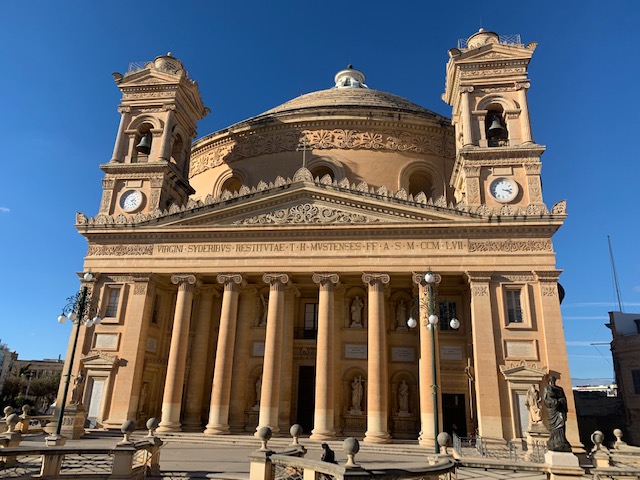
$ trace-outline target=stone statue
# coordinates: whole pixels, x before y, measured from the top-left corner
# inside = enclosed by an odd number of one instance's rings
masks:
[[[409,388],[404,379],[398,387],[398,405],[400,414],[404,413],[408,413],[409,410],[408,405],[409,392]]]
[[[528,430],[541,425],[542,420],[541,413],[541,402],[542,404],[540,393],[537,385],[531,385],[527,393],[525,402],[525,406],[527,407],[529,415],[529,421]]]
[[[556,385],[556,377],[552,375],[549,377],[548,384],[544,390],[543,399],[544,403],[547,408],[550,433],[550,437],[546,445],[550,451],[567,452],[571,452],[571,446],[567,440],[565,435],[566,417],[568,409],[567,404],[567,399],[562,388]]]
[[[407,330],[407,308],[405,302],[401,299],[398,303],[396,309],[396,314],[397,330]]]
[[[262,315],[261,320],[259,326],[265,326],[267,322],[268,310],[268,304],[267,300],[263,294],[260,294],[260,297],[262,305]]]
[[[71,404],[77,405],[82,403],[83,386],[85,381],[85,378],[82,372],[80,372],[74,381],[74,386],[72,390],[70,405]]]
[[[257,380],[255,386],[256,398],[256,402],[255,407],[259,407],[261,399],[262,375]]]
[[[363,301],[359,296],[355,296],[354,300],[352,301],[350,309],[351,311],[351,327],[362,327],[362,309],[364,305]]]
[[[363,385],[362,385],[364,381],[362,376],[354,378],[351,384],[352,390],[352,405],[351,412],[361,412],[361,404],[363,396]]]

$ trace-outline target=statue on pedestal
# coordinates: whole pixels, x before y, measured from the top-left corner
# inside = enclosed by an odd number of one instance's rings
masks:
[[[352,407],[350,410],[351,413],[361,413],[361,404],[363,396],[363,384],[364,380],[362,376],[354,378],[351,384],[352,390]]]
[[[85,382],[85,378],[81,370],[78,375],[74,381],[74,386],[72,390],[70,405],[77,405],[82,403],[83,387]]]
[[[547,408],[550,433],[550,437],[546,445],[550,451],[565,452],[571,452],[571,446],[565,437],[566,417],[568,409],[567,403],[567,399],[562,388],[556,385],[556,377],[551,375],[545,388],[543,397],[544,403]]]
[[[398,387],[398,402],[399,414],[405,414],[409,413],[408,401],[409,397],[409,388],[404,379]]]
[[[527,393],[526,397],[525,404],[528,410],[529,415],[529,419],[528,430],[530,430],[541,427],[542,425],[541,406],[542,402],[539,390],[537,385],[531,385]]]
[[[397,330],[407,330],[407,308],[405,302],[401,299],[398,303],[396,309],[396,316]]]
[[[362,310],[364,303],[360,297],[356,296],[352,302],[350,307],[351,315],[351,327],[362,327]]]

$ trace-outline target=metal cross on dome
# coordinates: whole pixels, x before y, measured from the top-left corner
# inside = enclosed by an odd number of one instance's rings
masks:
[[[309,146],[310,144],[309,140],[305,137],[303,137],[299,142],[299,144],[296,150],[297,151],[303,150],[303,155],[302,168],[306,168],[306,152],[308,148],[310,150]]]

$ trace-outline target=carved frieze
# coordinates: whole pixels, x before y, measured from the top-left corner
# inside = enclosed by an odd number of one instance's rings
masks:
[[[307,203],[255,216],[234,222],[234,224],[243,224],[247,225],[258,224],[289,224],[312,223],[343,223],[347,224],[358,223],[373,223],[380,220],[358,214],[324,207]]]
[[[530,252],[535,251],[548,252],[552,252],[552,245],[551,240],[547,239],[542,240],[469,240],[468,247],[470,253],[475,252],[510,252],[523,251]]]
[[[454,155],[453,149],[445,140],[440,132],[416,133],[390,130],[378,131],[364,131],[353,129],[339,129],[323,130],[288,131],[234,136],[232,144],[223,144],[201,151],[193,152],[189,177],[192,177],[217,166],[244,158],[296,150],[302,137],[307,140],[309,148],[317,150],[326,149],[383,150],[419,153],[450,157]]]
[[[108,256],[151,255],[153,254],[153,245],[90,245],[88,248],[87,256]]]
[[[531,202],[542,202],[542,191],[540,179],[538,176],[527,176],[529,194]]]

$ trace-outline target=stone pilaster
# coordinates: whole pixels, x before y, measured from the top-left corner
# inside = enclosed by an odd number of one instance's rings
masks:
[[[493,318],[500,318],[492,313],[490,288],[491,272],[466,272],[471,292],[471,314],[476,390],[476,404],[479,434],[488,439],[504,439],[500,401],[498,393],[499,389],[496,343],[494,331]]]
[[[390,278],[388,274],[380,273],[364,273],[362,277],[363,282],[368,285],[368,363],[367,386],[367,429],[364,440],[365,443],[387,443],[390,438],[388,430],[388,394],[389,388],[387,354],[385,307],[385,284],[389,283]]]
[[[241,274],[222,274],[217,276],[217,281],[224,285],[224,289],[216,354],[208,423],[204,433],[208,435],[225,434],[230,433],[229,420],[230,397],[232,378],[232,372],[235,342],[239,295],[239,286],[243,281]]]
[[[285,286],[289,280],[288,275],[283,273],[268,273],[263,275],[263,281],[270,284],[264,358],[260,403],[259,421],[256,432],[263,427],[270,427],[273,433],[279,432],[278,417],[282,356]]]
[[[334,336],[335,310],[334,287],[339,282],[339,276],[334,273],[315,273],[311,279],[319,285],[318,326],[317,339],[315,404],[314,419],[314,428],[311,436],[311,440],[327,440],[335,437],[334,420]]]
[[[194,287],[196,283],[196,276],[189,274],[174,274],[171,278],[171,282],[178,285],[178,289],[172,334],[163,396],[161,422],[157,431],[162,432],[181,431],[180,417],[182,393],[184,381],[189,335],[189,330]]]
[[[207,364],[212,316],[213,298],[219,294],[212,285],[205,285],[197,289],[200,300],[193,340],[191,347],[191,360],[185,400],[185,408],[183,424],[183,430],[198,431],[202,428],[202,406],[206,375]]]

